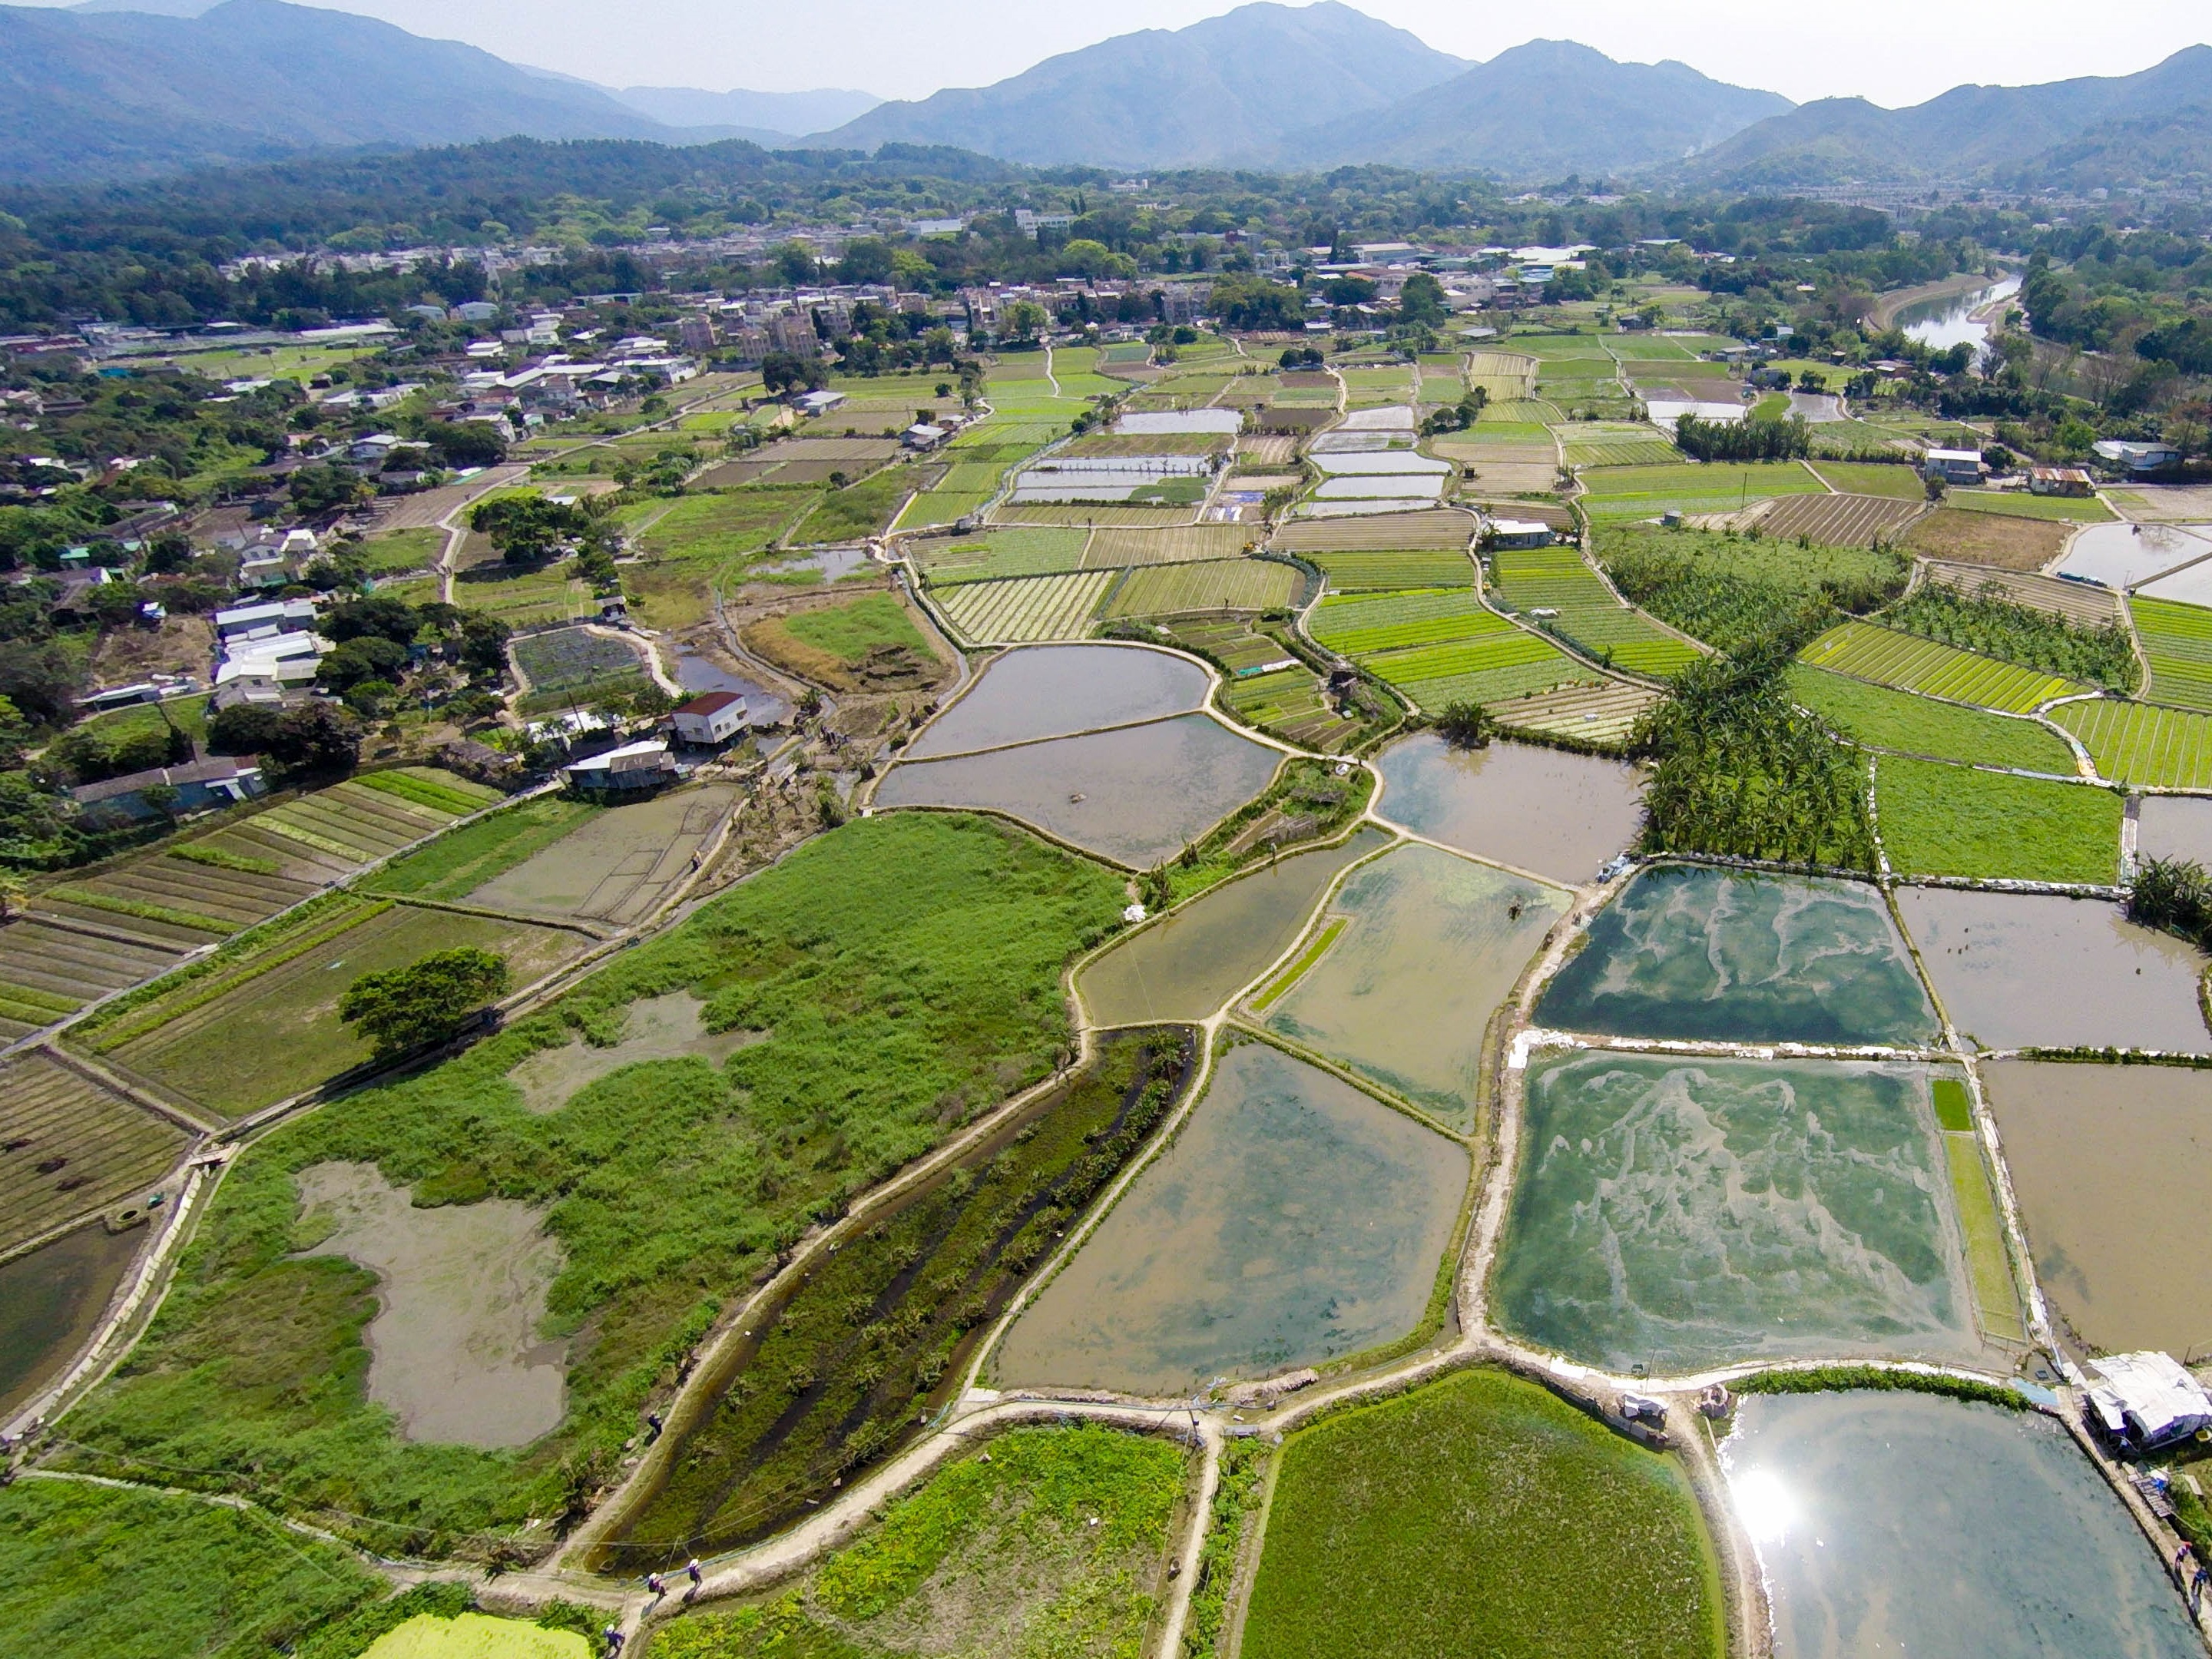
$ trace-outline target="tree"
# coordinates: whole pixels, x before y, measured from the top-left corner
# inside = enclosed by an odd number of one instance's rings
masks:
[[[347,641],[322,659],[316,673],[317,684],[327,690],[342,695],[367,682],[394,682],[404,671],[410,657],[407,648],[378,635],[365,635]]]
[[[494,466],[505,459],[507,445],[495,426],[486,422],[434,422],[424,434],[425,441],[442,466],[453,469]]]
[[[1019,300],[1008,306],[1002,318],[1005,332],[1011,339],[1033,340],[1047,327],[1049,319],[1043,307],[1034,301]]]
[[[1377,285],[1369,279],[1355,276],[1346,275],[1334,277],[1325,283],[1322,290],[1322,296],[1331,307],[1346,307],[1368,303],[1375,299],[1378,292]]]
[[[283,720],[280,708],[241,702],[217,711],[207,724],[209,752],[226,756],[260,755],[269,750]]]
[[[1305,313],[1304,298],[1297,289],[1255,276],[1227,276],[1214,285],[1208,301],[1208,308],[1232,329],[1251,331],[1298,330],[1304,328]]]
[[[496,954],[475,947],[459,947],[428,954],[406,967],[362,975],[347,988],[337,1004],[340,1018],[369,1040],[380,1059],[451,1040],[506,991],[511,978],[507,963]]]
[[[378,637],[404,647],[415,641],[425,620],[423,613],[404,600],[387,595],[372,595],[338,605],[324,614],[317,630],[338,644],[365,637]]]
[[[1940,505],[1945,499],[1948,494],[1948,483],[1940,473],[1930,471],[1924,476],[1923,486],[1925,496],[1929,502]]]
[[[593,519],[579,506],[532,495],[505,497],[480,504],[471,512],[470,528],[489,538],[506,562],[515,564],[544,564],[562,552],[568,542],[585,537],[593,530]]]
[[[374,488],[351,470],[329,462],[303,468],[293,474],[289,489],[295,507],[303,514],[313,516],[340,512],[374,498]]]
[[[1436,718],[1435,729],[1452,747],[1462,749],[1480,749],[1488,747],[1496,731],[1495,721],[1483,706],[1472,701],[1458,700],[1447,704]]]
[[[781,397],[790,393],[818,389],[826,383],[826,373],[817,359],[785,351],[771,351],[764,356],[762,371],[764,387],[771,397]]]
[[[1400,307],[1401,316],[1408,322],[1434,325],[1442,322],[1449,313],[1443,287],[1435,276],[1426,271],[1416,271],[1407,278],[1401,293]]]
[[[361,740],[358,728],[348,715],[326,702],[313,702],[284,711],[273,731],[264,752],[268,759],[285,772],[309,775],[325,775],[349,770],[357,762]]]

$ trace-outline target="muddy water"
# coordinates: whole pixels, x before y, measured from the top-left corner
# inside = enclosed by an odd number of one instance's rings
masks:
[[[2061,574],[2081,577],[2112,588],[2135,587],[2160,574],[2212,554],[2212,540],[2180,526],[2154,524],[2106,523],[2090,525],[2075,537],[2058,568]]]
[[[1339,872],[1389,843],[1390,836],[1371,826],[1358,831],[1343,846],[1297,854],[1225,884],[1098,957],[1084,970],[1077,983],[1093,1024],[1103,1026],[1204,1020],[1219,1010],[1228,998],[1265,970],[1296,939],[1322,893]]]
[[[94,1224],[0,1267],[0,1419],[3,1419],[58,1378],[91,1334],[152,1230],[143,1227],[114,1236]]]
[[[673,674],[682,690],[694,695],[716,691],[731,692],[746,698],[748,726],[778,725],[788,716],[791,708],[787,700],[757,682],[731,671],[715,660],[701,653],[678,651]]]
[[[1282,757],[1279,752],[1234,733],[1206,715],[1192,714],[1110,732],[1095,732],[947,759],[899,764],[886,775],[874,798],[877,806],[927,805],[996,808],[1085,849],[1127,866],[1144,869],[1174,855],[1268,785]]]
[[[2139,802],[2138,854],[2142,859],[2185,860],[2212,867],[2212,799],[2171,796],[2147,796]]]
[[[1869,884],[1747,875],[1693,866],[1664,866],[1643,873],[1592,923],[1586,945],[1547,987],[1536,1013],[1540,1023],[1555,1029],[1681,1039],[1917,1045],[1933,1040],[1938,1024],[1878,890]]]
[[[612,1047],[595,1048],[580,1038],[560,1048],[532,1054],[508,1073],[523,1091],[525,1109],[539,1115],[555,1111],[586,1086],[627,1066],[647,1061],[697,1056],[716,1065],[748,1042],[762,1040],[762,1033],[740,1030],[714,1034],[705,1030],[700,1001],[687,990],[633,1003],[622,1040]]]
[[[680,790],[594,814],[550,846],[471,891],[467,902],[492,909],[551,917],[589,919],[622,924],[635,923],[649,915],[676,883],[690,873],[692,860],[738,798],[733,787],[711,786]]]
[[[1722,1455],[1734,1505],[1753,1538],[1770,1589],[1777,1659],[1856,1659],[1870,1655],[1929,1656],[1932,1659],[2028,1659],[2032,1656],[2100,1656],[2101,1659],[2202,1659],[2183,1604],[2124,1510],[2059,1425],[2039,1414],[1904,1393],[1747,1396]]]
[[[1565,893],[1421,844],[1395,849],[1350,877],[1329,908],[1347,923],[1317,963],[1264,1012],[1267,1027],[1352,1068],[1456,1127],[1473,1127],[1481,1044],[1486,1024],[1570,902]]]
[[[1520,1167],[1493,1285],[1500,1322],[1537,1345],[1617,1372],[1642,1363],[1656,1374],[1680,1374],[1734,1360],[1881,1353],[1958,1360],[1978,1352],[1963,1255],[1923,1068],[1858,1062],[1684,1061],[1585,1052],[1540,1060],[1528,1071]]]
[[[2212,1073],[2165,1067],[1997,1062],[1983,1072],[2040,1284],[2057,1311],[2086,1343],[2112,1352],[2153,1347],[2182,1355],[2212,1352],[2212,1283],[2170,1243],[2201,1237],[2207,1188],[2212,1188]]]
[[[1984,1048],[2110,1046],[2180,1052],[2212,1051],[2197,990],[2204,960],[2191,945],[2129,923],[2115,904],[2059,896],[1900,887],[1899,909],[1954,1027]]]
[[[1378,758],[1384,788],[1380,814],[1419,834],[1472,854],[1571,884],[1590,881],[1602,865],[1630,846],[1640,829],[1642,775],[1638,769],[1615,762],[1501,740],[1479,750],[1457,750],[1431,732],[1395,744]]]
[[[407,1440],[495,1448],[528,1444],[558,1425],[564,1408],[565,1344],[540,1340],[549,1287],[562,1265],[562,1251],[540,1229],[541,1212],[520,1202],[497,1199],[434,1208],[412,1208],[408,1188],[393,1188],[372,1164],[331,1163],[312,1166],[296,1176],[306,1214],[326,1216],[333,1231],[307,1255],[344,1256],[378,1275],[380,1310],[367,1328],[369,1398],[393,1412]]]
[[[1329,1075],[1258,1042],[1246,1042],[1226,1054],[1175,1145],[1139,1177],[1079,1253],[1012,1327],[995,1363],[1006,1385],[1105,1388],[1158,1397],[1186,1394],[1219,1376],[1255,1376],[1326,1360],[1391,1340],[1413,1328],[1424,1310],[1470,1173],[1465,1150]]]
[[[988,665],[978,682],[922,734],[907,752],[915,759],[994,747],[1196,710],[1206,702],[1211,682],[1204,667],[1187,659],[1141,647],[1087,645],[1026,647],[1010,651]]]

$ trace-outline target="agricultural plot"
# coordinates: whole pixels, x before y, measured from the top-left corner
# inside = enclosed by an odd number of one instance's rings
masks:
[[[1833,629],[1806,647],[1800,659],[1808,665],[1906,691],[2009,714],[2025,714],[2057,698],[2082,695],[2094,688],[1865,623],[1850,622]]]
[[[1538,364],[1534,358],[1520,353],[1479,349],[1468,356],[1466,374],[1469,386],[1486,389],[1493,404],[1533,398]]]
[[[598,921],[615,926],[632,926],[649,917],[691,869],[695,857],[712,837],[737,798],[728,786],[672,790],[647,801],[574,815],[569,830],[527,858],[486,872],[465,894],[468,903],[524,919]],[[441,842],[424,851],[434,855]]]
[[[650,559],[711,559],[719,562],[764,550],[819,500],[817,490],[767,487],[688,495],[667,503],[653,502],[641,515],[630,539],[640,552]]]
[[[1875,763],[1877,832],[1889,864],[1899,875],[1961,877],[2110,885],[2117,879],[2124,802],[2112,791],[2086,784],[2063,783],[1885,755]]]
[[[2074,752],[2065,741],[2033,720],[2002,717],[1797,664],[1789,671],[1791,696],[1840,733],[1863,745],[1929,758],[2009,768],[2067,777],[2077,773]]]
[[[2148,701],[2199,711],[2212,711],[2212,608],[2151,599],[2138,593],[2130,597],[2126,605],[2150,667],[2150,679],[2144,694]]]
[[[588,584],[566,574],[562,564],[523,570],[498,562],[476,564],[457,570],[453,580],[453,603],[462,610],[483,614],[514,629],[579,619],[593,614],[598,605]],[[416,604],[438,599],[435,583],[427,583],[420,595],[403,595]],[[624,573],[626,583],[630,571],[638,567],[629,567]]]
[[[1893,545],[1901,533],[1927,510],[1924,503],[1869,495],[1804,495],[1779,499],[1755,521],[1761,536],[1792,541],[1802,538],[1816,544],[1838,546]]]
[[[0,1066],[0,1249],[10,1249],[72,1220],[143,1195],[168,1174],[193,1138],[177,1124],[157,1116],[40,1053],[31,1053]]]
[[[1238,524],[1204,524],[1162,528],[1103,526],[1093,532],[1083,558],[1083,568],[1112,568],[1237,558],[1253,544],[1255,533]]]
[[[966,584],[937,593],[937,604],[956,631],[968,643],[1000,642],[1015,643],[1084,637],[1095,612],[1117,578],[1111,571],[1080,571],[1068,574]]]
[[[1300,585],[1300,574],[1286,564],[1255,559],[1233,559],[1142,568],[1127,572],[1107,604],[1103,615],[1112,618],[1233,611],[1258,611],[1278,609],[1291,605]]]
[[[646,672],[640,652],[623,636],[582,628],[559,629],[524,636],[511,642],[509,648],[513,661],[533,693],[556,694],[612,680],[635,678]]]
[[[1667,511],[1700,514],[1746,506],[1752,501],[1767,497],[1821,492],[1820,482],[1796,464],[1764,463],[1747,465],[1694,465],[1594,468],[1580,475],[1584,492],[1581,504],[1594,519],[1654,518]]]
[[[1562,737],[1606,745],[1624,744],[1640,720],[1664,695],[1654,689],[1625,681],[1608,681],[1595,684],[1576,684],[1486,704],[1489,714],[1502,728],[1539,737]]]
[[[1601,662],[1656,678],[1667,678],[1699,657],[1697,648],[1621,604],[1574,549],[1557,547],[1534,550],[1500,550],[1491,556],[1498,588],[1515,609]],[[1553,617],[1533,617],[1539,610],[1556,612]]]
[[[1449,508],[1427,511],[1376,514],[1364,519],[1299,521],[1279,529],[1270,544],[1277,550],[1302,555],[1312,552],[1380,550],[1465,550],[1473,540],[1476,525],[1473,515]]]
[[[2050,711],[2052,721],[2075,736],[2087,750],[2100,777],[2125,785],[2190,790],[2212,789],[2212,715],[2112,697],[2065,703]]]
[[[1026,502],[1005,502],[991,509],[990,522],[994,526],[1043,526],[1160,529],[1188,526],[1194,522],[1192,508],[1139,504]]]
[[[2036,574],[2008,572],[1978,566],[1930,560],[1926,566],[1926,580],[1970,595],[1992,592],[2010,603],[2047,612],[2078,627],[2111,627],[2119,621],[2118,597],[2108,589]]]
[[[2039,570],[2059,554],[2071,529],[2057,522],[1962,510],[1945,505],[1916,520],[1906,532],[1902,544],[1904,550],[1929,558],[2024,571]]]
[[[2098,497],[2043,496],[2021,491],[1956,489],[1946,495],[1946,504],[1960,510],[1990,513],[2063,523],[2079,524],[2111,522],[2115,515]]]
[[[1509,627],[1504,632],[1382,653],[1366,659],[1363,665],[1421,708],[1437,711],[1462,700],[1488,705],[1557,690],[1562,687],[1603,684],[1603,678],[1533,635]]]
[[[1328,701],[1319,676],[1281,642],[1242,622],[1192,622],[1175,627],[1174,641],[1215,661],[1226,675],[1218,696],[1220,702],[1242,720],[1300,747],[1325,753],[1337,753],[1354,742],[1368,729],[1365,720],[1340,713]]]
[[[1917,468],[1911,465],[1819,460],[1809,463],[1814,472],[1838,493],[1897,500],[1918,504],[1926,501],[1925,483]]]
[[[1081,568],[1091,532],[1080,527],[1000,528],[969,537],[919,538],[905,543],[905,551],[931,586],[939,587],[962,583],[1052,574]]]
[[[1355,593],[1473,586],[1476,572],[1474,564],[1463,553],[1439,550],[1425,551],[1337,551],[1302,554],[1297,556],[1322,569],[1333,592]]]
[[[1632,423],[1586,422],[1561,427],[1556,430],[1567,464],[1571,466],[1662,465],[1682,461],[1680,452],[1653,427]]]
[[[1329,597],[1309,618],[1309,629],[1318,642],[1344,654],[1359,657],[1389,649],[1510,630],[1510,624],[1484,608],[1473,592],[1416,592],[1365,597]]]
[[[1628,1442],[1539,1385],[1499,1370],[1464,1370],[1382,1403],[1356,1407],[1294,1433],[1284,1447],[1245,1623],[1243,1650],[1261,1659],[1363,1659],[1379,1655],[1481,1654],[1507,1659],[1718,1659],[1727,1648],[1719,1568],[1689,1480],[1674,1459]]]

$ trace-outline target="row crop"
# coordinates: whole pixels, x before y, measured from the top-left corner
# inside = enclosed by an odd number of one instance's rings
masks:
[[[1807,664],[1904,690],[2011,714],[2026,714],[2056,698],[2081,694],[2091,689],[2075,682],[1864,623],[1851,622],[1828,631],[1807,647],[1801,657]]]
[[[2144,703],[2109,698],[2063,705],[2051,712],[2051,720],[2075,737],[2087,750],[2100,776],[2120,784],[2188,789],[2212,789],[2212,715]]]

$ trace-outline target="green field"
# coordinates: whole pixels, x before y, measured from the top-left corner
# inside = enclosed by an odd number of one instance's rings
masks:
[[[790,545],[799,546],[857,540],[884,532],[896,517],[918,477],[912,469],[894,465],[841,489],[833,489],[822,495],[818,504],[799,521],[787,538]]]
[[[1920,501],[1925,498],[1925,483],[1917,470],[1910,465],[1824,461],[1811,462],[1813,471],[1840,493],[1863,495],[1902,500]]]
[[[435,901],[454,901],[547,848],[601,809],[582,800],[562,795],[539,796],[441,836],[423,848],[373,872],[360,884],[360,890],[372,894],[403,895]]]
[[[1653,678],[1667,678],[1699,656],[1696,649],[1620,602],[1573,547],[1499,550],[1492,556],[1498,587],[1506,600],[1525,617],[1540,609],[1557,611],[1556,618],[1539,619],[1539,624],[1602,663]]]
[[[2123,799],[2109,789],[2022,778],[1959,766],[1885,756],[1875,763],[1878,831],[1891,866],[1900,875],[1970,877],[2111,885],[2117,878]]]
[[[1729,511],[1751,501],[1778,495],[1820,492],[1823,485],[1803,467],[1793,463],[1759,463],[1589,468],[1579,474],[1585,490],[1582,503],[1592,518],[1653,518],[1668,510],[1698,514]]]
[[[1676,1462],[1619,1437],[1539,1385],[1498,1370],[1461,1372],[1382,1404],[1346,1410],[1292,1434],[1283,1449],[1241,1649],[1251,1659],[1379,1659],[1380,1656],[1483,1655],[1488,1659],[1718,1659],[1727,1647],[1717,1561],[1687,1480]]]
[[[2088,750],[2100,776],[2115,782],[2157,787],[2212,790],[2212,715],[2134,702],[2107,698],[2064,704],[2051,711],[2051,719],[2076,737]]]
[[[905,544],[931,586],[939,586],[1081,569],[1090,532],[1079,527],[1042,526],[995,529],[985,534],[964,538],[933,538]]]
[[[1625,597],[1677,629],[1726,650],[1765,636],[1780,622],[1811,605],[1864,612],[1892,597],[1904,586],[1908,566],[1895,555],[1860,548],[1805,547],[1769,540],[1753,541],[1711,532],[1637,525],[1608,525],[1597,532],[1595,544],[1601,562]]]
[[[1498,702],[1566,684],[1601,683],[1601,677],[1540,637],[1486,610],[1472,592],[1417,592],[1373,596],[1328,598],[1311,614],[1308,627],[1317,642],[1351,656],[1424,709],[1439,709],[1455,701]]]
[[[595,975],[555,1006],[425,1072],[287,1123],[234,1163],[153,1328],[122,1369],[71,1416],[76,1461],[100,1471],[252,1490],[396,1553],[435,1552],[467,1531],[505,1532],[609,1477],[667,1368],[706,1332],[721,1300],[751,1282],[809,1223],[941,1139],[952,1127],[1046,1074],[1069,1031],[1060,975],[1066,958],[1110,933],[1125,899],[1118,878],[990,821],[936,812],[860,819],[812,842]],[[565,1254],[550,1290],[550,1334],[568,1336],[567,1416],[554,1432],[518,1452],[403,1442],[364,1392],[363,1327],[376,1309],[374,1277],[339,1257],[299,1258],[297,1170],[332,1159],[371,1160],[428,1203],[465,1204],[493,1194],[546,1207],[544,1225]],[[716,1068],[696,1058],[642,1062],[591,1085],[549,1117],[531,1115],[509,1069],[584,1032],[614,1041],[630,1001],[690,988],[711,1029],[767,1032]]]
[[[2069,777],[2076,773],[2073,751],[2063,740],[2031,720],[2002,717],[1798,665],[1790,668],[1789,678],[1792,696],[1840,733],[1862,744],[1933,758],[2011,768]]]
[[[1291,566],[1271,561],[1242,558],[1144,567],[1129,571],[1106,605],[1104,614],[1112,618],[1234,611],[1262,611],[1289,606],[1297,592],[1301,578]]]
[[[1121,1659],[1139,1653],[1155,1607],[1153,1587],[1170,1545],[1170,1527],[1184,1484],[1184,1455],[1168,1442],[1080,1425],[1068,1428],[1016,1428],[947,1466],[883,1510],[874,1525],[768,1601],[679,1616],[651,1636],[649,1659],[847,1659],[913,1652],[911,1632],[925,1622],[937,1638],[927,1652],[1047,1659]]]
[[[650,501],[624,514],[642,526],[632,532],[637,549],[648,558],[711,560],[717,562],[763,550],[823,496],[819,489],[763,486],[684,495],[672,502]]]
[[[1309,629],[1316,641],[1329,648],[1354,657],[1413,645],[1476,637],[1510,631],[1511,624],[1484,608],[1473,592],[1431,591],[1393,593],[1368,598],[1330,596],[1310,616]]]
[[[158,703],[141,703],[88,717],[80,725],[112,742],[170,724],[200,744],[205,744],[209,696],[203,694],[185,697],[166,699]]]
[[[1308,553],[1298,556],[1325,572],[1331,592],[1351,593],[1459,586],[1473,586],[1475,567],[1463,554],[1443,550],[1401,552],[1359,550]]]
[[[901,602],[890,593],[866,594],[843,604],[792,611],[781,620],[787,631],[806,646],[825,653],[848,665],[857,665],[873,653],[886,647],[902,649],[926,659],[931,655],[928,646]]]
[[[1959,508],[2063,522],[2110,522],[2115,515],[2098,497],[2040,496],[2021,491],[1984,491],[1954,489],[1944,498],[1945,505]]]
[[[2212,608],[2130,595],[2125,602],[2152,672],[2145,694],[2148,700],[2175,707],[2212,712]]]
[[[1805,663],[1896,689],[2012,714],[2027,714],[2057,697],[2081,695],[2091,687],[1866,623],[1850,622],[1831,630],[1806,647],[1800,659]]]
[[[445,531],[432,526],[392,531],[368,538],[360,544],[359,554],[369,575],[386,576],[434,568],[448,539]]]

